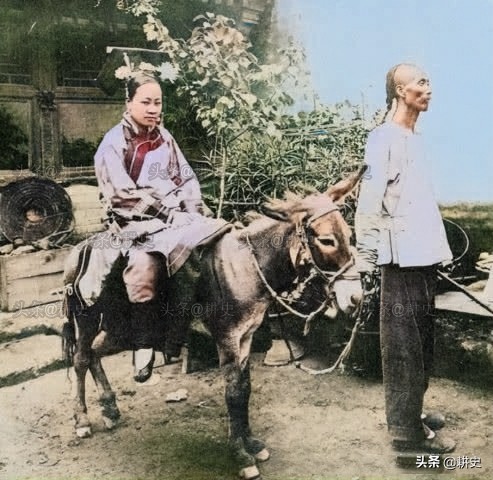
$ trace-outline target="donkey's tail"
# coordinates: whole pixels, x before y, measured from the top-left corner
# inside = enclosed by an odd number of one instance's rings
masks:
[[[73,364],[74,355],[77,341],[75,316],[78,309],[76,300],[73,294],[73,290],[71,285],[66,285],[63,303],[63,311],[66,319],[62,329],[62,357],[68,369]]]
[[[62,329],[62,357],[67,369],[73,365],[73,361],[75,350],[76,343],[75,326],[73,319],[69,319],[69,321],[65,322]]]
[[[86,242],[74,248],[68,259],[65,267],[64,278],[65,287],[64,287],[63,310],[66,321],[63,326],[62,333],[62,355],[68,369],[73,364],[74,356],[77,344],[78,337],[77,318],[88,306],[80,291],[79,284],[80,280],[86,273],[91,255],[92,248],[90,242]]]

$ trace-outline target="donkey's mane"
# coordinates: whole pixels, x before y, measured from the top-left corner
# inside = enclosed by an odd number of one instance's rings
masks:
[[[319,192],[312,193],[304,197],[290,191],[286,191],[284,199],[269,198],[262,206],[262,210],[276,212],[282,212],[288,217],[296,213],[305,212],[318,209],[327,204],[330,200],[327,195]],[[275,223],[278,222],[275,218],[257,211],[248,211],[243,219],[243,223],[250,234],[254,234],[269,228]]]
[[[254,219],[250,217],[250,222],[243,228],[239,230],[239,234],[243,236],[246,233],[251,236],[254,236],[255,234],[262,233],[278,224],[279,221],[262,214],[256,212],[257,214]]]

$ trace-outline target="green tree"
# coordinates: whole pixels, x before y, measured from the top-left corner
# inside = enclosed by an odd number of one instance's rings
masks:
[[[133,64],[117,71],[121,75],[131,75],[140,69],[152,71],[176,89],[176,96],[187,104],[186,115],[194,115],[208,142],[203,144],[210,149],[203,152],[200,172],[205,194],[218,216],[239,217],[248,209],[264,201],[267,196],[279,197],[287,190],[304,191],[316,188],[322,191],[361,163],[368,126],[362,119],[359,109],[346,103],[321,108],[307,114],[287,115],[286,108],[294,102],[288,90],[294,87],[304,66],[304,53],[292,44],[278,50],[273,63],[265,63],[252,53],[252,43],[236,28],[234,20],[209,12],[196,18],[197,24],[187,39],[175,39],[158,14],[158,2],[154,0],[135,0],[128,10],[135,15],[145,19],[143,29],[149,42],[154,42],[158,50],[166,54],[168,61],[161,65]]]

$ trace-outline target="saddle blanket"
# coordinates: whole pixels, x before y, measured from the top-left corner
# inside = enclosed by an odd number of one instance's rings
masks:
[[[67,294],[71,296],[76,295],[81,307],[87,307],[93,305],[100,296],[105,280],[119,256],[127,256],[130,249],[139,249],[149,253],[162,253],[165,260],[164,267],[168,276],[172,276],[186,261],[195,247],[208,245],[216,241],[232,229],[232,225],[224,220],[207,217],[193,213],[178,212],[174,215],[172,223],[168,224],[156,218],[142,221],[130,221],[123,227],[116,228],[113,223],[111,229],[95,234],[81,242],[74,247],[67,260],[64,273],[64,283]]]

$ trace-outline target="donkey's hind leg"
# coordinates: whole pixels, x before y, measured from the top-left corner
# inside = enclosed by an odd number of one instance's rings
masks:
[[[74,417],[75,421],[75,427],[77,436],[83,438],[91,436],[91,425],[87,414],[86,395],[86,390],[85,386],[86,378],[86,374],[90,364],[92,353],[90,348],[91,340],[84,336],[83,336],[78,339],[74,356],[74,368],[77,380],[77,387],[75,399]]]
[[[74,318],[74,331],[77,331],[77,335],[74,334],[75,348],[73,359],[73,364],[77,382],[76,388],[74,412],[75,426],[77,436],[83,438],[91,436],[91,425],[87,414],[86,395],[86,375],[92,361],[93,353],[91,348],[98,329],[98,323],[96,311],[90,308],[76,314]]]
[[[100,394],[99,399],[103,420],[108,429],[112,429],[117,423],[120,417],[120,412],[116,403],[116,395],[112,389],[102,365],[100,356],[93,352],[89,366],[90,370]]]

